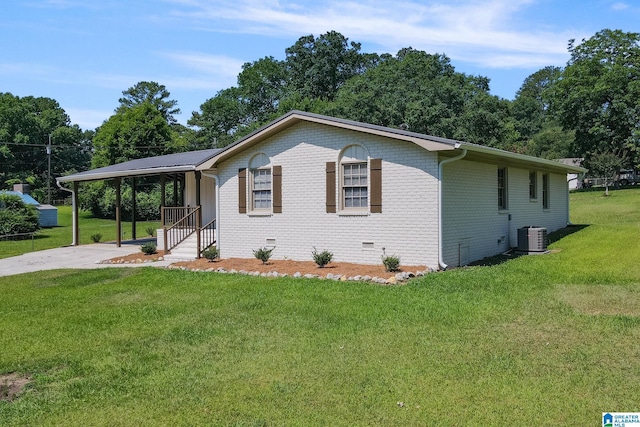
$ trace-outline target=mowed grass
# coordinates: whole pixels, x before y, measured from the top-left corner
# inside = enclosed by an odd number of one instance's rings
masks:
[[[554,254],[522,257],[493,266],[465,268],[431,275],[398,287],[304,279],[279,279],[143,268],[40,272],[0,279],[0,374],[15,372],[32,377],[32,382],[17,400],[0,403],[0,425],[110,425],[332,426],[515,425],[600,425],[602,411],[639,411],[640,381],[640,273],[639,268],[640,190],[613,191],[607,199],[597,192],[571,194],[573,223],[584,224],[553,243]]]
[[[0,258],[4,258],[19,255],[24,253],[70,245],[72,241],[72,210],[70,206],[58,206],[58,226],[39,230],[35,235],[33,239],[29,238],[24,240],[0,240]],[[101,242],[115,241],[117,236],[115,221],[91,217],[91,213],[84,211],[79,211],[80,235],[80,244],[86,244],[93,243],[90,236],[99,232],[102,236]],[[146,229],[151,226],[156,231],[160,222],[148,221],[136,221],[136,238],[142,238],[147,236]],[[130,239],[132,235],[131,222],[122,222],[123,239]]]

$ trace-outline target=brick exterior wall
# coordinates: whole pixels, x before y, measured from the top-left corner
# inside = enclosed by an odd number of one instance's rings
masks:
[[[403,265],[425,265],[436,268],[438,255],[437,198],[437,155],[410,143],[308,122],[300,122],[223,162],[216,168],[220,181],[220,197],[219,246],[223,257],[253,257],[252,251],[275,241],[273,257],[277,259],[310,260],[313,247],[333,252],[334,260],[370,264],[380,264],[383,253],[400,256]],[[369,213],[359,216],[347,216],[336,213],[326,213],[325,198],[325,162],[338,162],[341,151],[350,144],[359,144],[367,150],[369,157],[382,159],[382,213]],[[250,158],[258,153],[264,153],[271,159],[271,165],[282,165],[282,213],[265,216],[238,213],[238,168],[248,168]],[[363,247],[363,243],[373,243],[368,247]]]
[[[542,180],[543,170],[537,170],[537,199],[531,200],[529,196],[529,172],[535,170],[507,167],[507,181],[508,209],[503,211],[498,210],[497,194],[497,165],[461,160],[443,166],[443,254],[444,262],[451,266],[457,266],[500,253],[517,246],[517,229],[526,226],[537,226],[544,227],[550,232],[565,227],[567,222],[567,188],[566,174],[549,173],[549,209],[543,209],[542,192]]]

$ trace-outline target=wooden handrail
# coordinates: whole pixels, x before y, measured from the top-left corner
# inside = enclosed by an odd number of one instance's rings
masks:
[[[198,253],[201,254],[205,250],[215,243],[216,243],[215,235],[216,225],[216,220],[215,218],[205,225],[201,227],[200,233],[201,237],[201,247],[198,248]]]
[[[187,212],[187,214],[170,225],[165,224],[163,228],[164,230],[164,249],[165,253],[169,251],[183,241],[189,236],[200,229],[200,206],[195,207],[177,208],[166,208],[165,222],[169,217],[172,221],[174,219],[170,216],[180,211]]]
[[[199,206],[193,207],[188,206],[184,207],[162,207],[162,227],[170,226],[180,221],[195,211],[199,209]]]

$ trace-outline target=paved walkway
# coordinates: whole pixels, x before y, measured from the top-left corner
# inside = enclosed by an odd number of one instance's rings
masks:
[[[6,276],[36,271],[66,268],[87,269],[113,267],[134,267],[147,266],[164,267],[170,264],[170,261],[159,261],[151,263],[133,264],[99,264],[100,261],[140,252],[140,241],[124,242],[119,249],[115,243],[103,243],[64,247],[27,253],[18,256],[0,259],[0,276]]]

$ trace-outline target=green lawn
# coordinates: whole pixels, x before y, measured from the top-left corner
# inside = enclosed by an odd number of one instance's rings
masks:
[[[31,376],[32,382],[17,400],[0,403],[0,425],[109,425],[333,426],[516,425],[600,425],[603,411],[640,411],[640,269],[639,265],[640,189],[612,191],[607,199],[600,192],[572,193],[572,222],[582,224],[552,244],[553,255],[522,257],[488,267],[474,267],[433,274],[399,287],[291,278],[279,279],[148,268],[42,272],[0,279],[0,374],[15,372]]]
[[[72,241],[72,211],[70,206],[58,206],[58,227],[46,228],[39,230],[32,239],[17,241],[0,240],[0,258],[4,258],[18,255],[28,252],[70,245]],[[92,243],[91,236],[96,233],[102,234],[102,241],[116,241],[116,230],[115,221],[93,218],[87,211],[80,211],[79,215],[80,235],[80,244]],[[157,230],[159,222],[136,221],[136,228],[137,238],[142,238],[147,235],[146,228],[150,227]],[[130,239],[132,235],[131,222],[122,222],[123,239]]]

